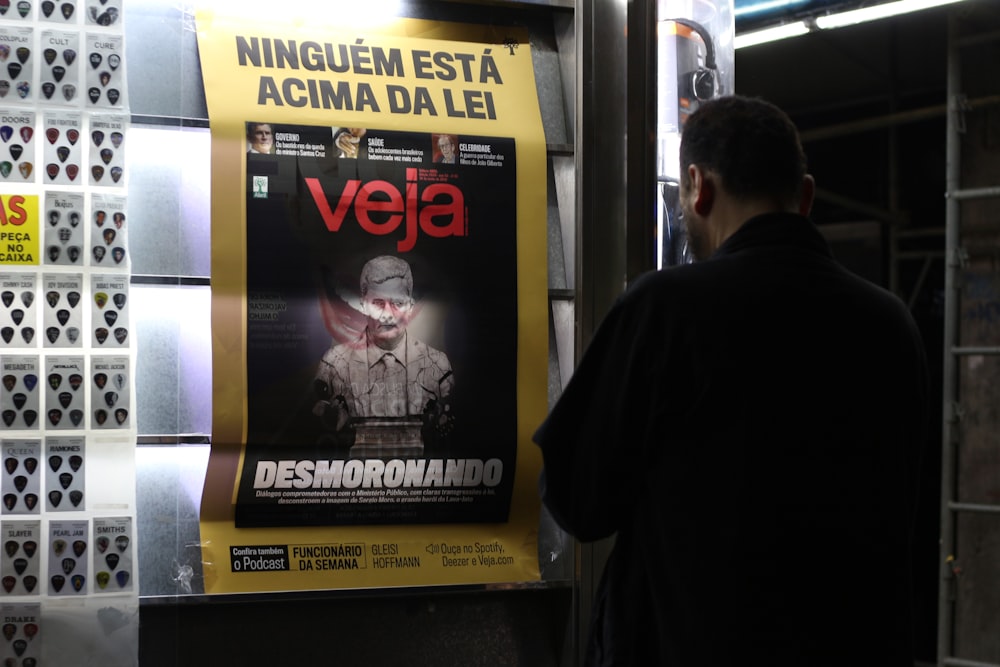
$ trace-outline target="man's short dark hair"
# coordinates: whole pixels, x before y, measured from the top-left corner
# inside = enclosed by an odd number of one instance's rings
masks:
[[[360,279],[360,290],[362,298],[366,295],[371,284],[380,284],[392,279],[400,279],[404,281],[407,293],[412,296],[413,280],[411,269],[407,262],[398,257],[389,255],[383,255],[369,260],[362,269]]]
[[[770,199],[784,203],[797,203],[807,166],[797,129],[787,115],[775,105],[760,99],[737,96],[726,96],[703,103],[686,121],[683,129],[680,150],[681,181],[686,183],[688,166],[693,164],[717,174],[728,193],[739,199]]]

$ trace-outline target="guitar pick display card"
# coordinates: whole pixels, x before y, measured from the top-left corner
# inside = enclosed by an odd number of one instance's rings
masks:
[[[39,504],[40,482],[40,466],[41,442],[37,439],[2,439],[0,443],[3,459],[3,469],[0,478],[0,493],[3,514],[38,514],[40,510]]]
[[[0,582],[4,595],[39,595],[40,565],[41,522],[37,520],[5,520],[0,523],[0,537],[3,541],[3,551],[0,555]]]
[[[89,174],[89,184],[96,186],[124,187],[125,144],[127,117],[123,115],[95,114],[90,116]]]
[[[94,592],[117,593],[133,590],[133,548],[132,521],[131,517],[94,517],[93,549],[94,559],[93,567],[95,588]]]
[[[44,30],[40,34],[40,42],[42,58],[39,89],[42,101],[47,104],[79,106],[80,88],[80,33],[71,31]]]
[[[34,27],[0,24],[0,100],[22,103],[35,103],[34,93]]]
[[[92,275],[92,305],[93,347],[116,348],[124,348],[129,346],[128,288],[129,284],[127,274]]]
[[[0,630],[3,640],[0,644],[0,658],[4,667],[42,667],[40,634],[41,622],[41,605],[37,603],[3,604],[0,610],[2,624]]]
[[[120,195],[104,195],[95,193],[92,198],[91,257],[90,261],[92,266],[110,269],[129,269],[129,262],[127,248],[127,198]]]
[[[43,157],[45,184],[66,185],[81,184],[80,172],[82,161],[82,144],[81,140],[82,114],[78,112],[68,111],[64,112],[48,112],[43,115]]]
[[[23,356],[0,356],[0,370],[2,370],[0,390],[0,427],[4,430],[26,429],[37,430],[39,426],[38,415],[39,407],[38,370],[39,359],[37,355],[27,355]]]
[[[81,437],[46,437],[45,442],[45,467],[46,511],[55,512],[80,511],[86,509],[85,496],[85,440]]]
[[[20,273],[6,272],[0,274],[0,348],[11,347],[36,347],[37,314],[35,297],[37,277],[35,273]]]
[[[36,115],[33,110],[10,108],[1,108],[0,113],[0,182],[21,183],[34,183],[35,169],[35,129]]]
[[[82,223],[84,216],[84,197],[82,193],[74,193],[54,191],[46,191],[42,218],[44,225],[45,248],[43,258],[46,265],[73,266],[82,266],[84,258],[83,250],[85,246],[84,235],[87,227]]]
[[[77,348],[82,347],[81,333],[82,329],[82,314],[83,308],[81,304],[83,288],[82,274],[43,274],[42,283],[44,294],[43,317],[44,347],[58,347]]]
[[[80,429],[84,427],[85,404],[85,392],[86,384],[83,380],[85,373],[84,356],[48,356],[45,360],[46,365],[45,428],[50,429]]]
[[[93,418],[91,427],[95,429],[130,429],[131,416],[130,395],[130,361],[128,356],[94,356],[91,360],[92,374],[92,396]]]
[[[78,22],[77,0],[42,0],[39,4],[39,20],[44,21],[48,21],[65,24],[74,24]]]
[[[49,523],[48,582],[48,594],[53,596],[68,595],[85,595],[87,591],[87,562],[89,534],[87,520],[58,521],[53,519]]]

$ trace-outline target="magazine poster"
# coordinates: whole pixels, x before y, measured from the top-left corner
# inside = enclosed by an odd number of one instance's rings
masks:
[[[405,20],[355,33],[310,23],[264,24],[205,11],[198,14],[199,47],[212,132],[213,439],[202,503],[201,529],[206,593],[532,581],[539,579],[537,545],[539,456],[529,437],[546,412],[547,318],[545,247],[545,148],[527,36],[520,29]]]

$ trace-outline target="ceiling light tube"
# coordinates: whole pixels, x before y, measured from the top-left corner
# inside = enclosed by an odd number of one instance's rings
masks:
[[[955,3],[964,0],[898,0],[897,1],[815,18],[815,24],[819,29],[831,29],[889,17]]]
[[[808,33],[810,28],[802,21],[783,25],[776,27],[738,35],[734,39],[734,48],[738,49],[746,47],[793,37]]]

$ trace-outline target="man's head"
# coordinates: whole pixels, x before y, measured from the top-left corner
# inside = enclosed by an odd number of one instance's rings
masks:
[[[794,212],[807,214],[812,204],[813,180],[806,172],[806,160],[796,128],[786,114],[775,106],[762,100],[736,96],[727,96],[703,103],[687,120],[683,129],[679,154],[681,171],[681,202],[693,254],[698,259],[704,259],[749,217],[766,212]]]
[[[442,161],[453,161],[455,157],[455,147],[454,138],[450,135],[440,135],[438,142],[438,147],[441,153]]]
[[[386,255],[369,260],[362,269],[360,280],[360,287],[362,310],[368,319],[367,327],[370,339],[383,349],[393,349],[405,333],[412,311],[413,302],[412,295],[413,282],[412,273],[408,263],[398,257]]]
[[[247,128],[247,139],[250,144],[251,149],[259,153],[270,153],[273,148],[273,133],[271,125],[267,123],[248,123]]]

